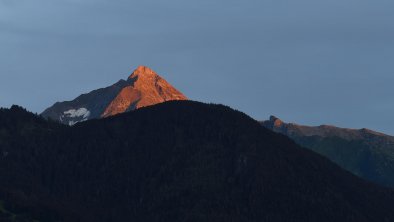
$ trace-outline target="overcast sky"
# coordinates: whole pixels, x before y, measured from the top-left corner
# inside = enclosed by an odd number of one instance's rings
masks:
[[[82,93],[112,84],[121,78],[125,79],[138,65],[147,65],[156,71],[191,99],[206,102],[223,103],[242,111],[257,119],[266,119],[273,114],[287,121],[310,125],[331,124],[344,127],[359,128],[365,127],[394,135],[394,0],[230,0],[142,0],[0,0],[0,106],[8,107],[12,104],[17,104],[39,113],[57,101],[71,100]]]

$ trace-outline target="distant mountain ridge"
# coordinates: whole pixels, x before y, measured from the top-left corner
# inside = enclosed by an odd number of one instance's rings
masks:
[[[125,80],[120,80],[111,86],[93,91],[82,95],[71,101],[59,102],[48,108],[41,114],[43,117],[55,120],[68,125],[73,125],[76,123],[92,119],[107,117],[139,108],[173,100],[187,100],[187,97],[180,92],[151,69],[145,66],[140,66]]]
[[[368,129],[364,128],[360,129],[356,129],[342,128],[330,125],[310,126],[301,125],[293,123],[285,123],[280,119],[274,116],[270,116],[270,119],[261,123],[268,128],[272,129],[276,132],[294,136],[314,136],[331,137],[335,136],[351,140],[357,139],[370,138],[374,136],[379,137],[384,137],[388,139],[394,143],[394,137],[378,132]]]
[[[316,126],[307,126],[284,122],[275,116],[271,116],[269,120],[260,122],[263,126],[275,132],[280,133],[289,137],[296,141],[299,145],[317,152],[327,157],[342,167],[359,176],[371,181],[384,185],[394,187],[394,137],[367,129],[349,129],[326,125]]]

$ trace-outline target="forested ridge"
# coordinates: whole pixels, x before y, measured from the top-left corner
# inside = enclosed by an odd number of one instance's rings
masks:
[[[377,186],[356,177],[340,168],[324,157],[302,148],[286,137],[266,129],[245,114],[221,105],[205,104],[189,101],[178,101],[165,103],[104,119],[87,121],[70,127],[48,121],[17,106],[0,111],[0,197],[7,209],[18,215],[41,221],[358,221],[394,221],[394,190]]]

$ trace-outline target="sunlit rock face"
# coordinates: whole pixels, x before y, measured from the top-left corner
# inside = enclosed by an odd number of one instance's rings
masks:
[[[187,100],[187,97],[180,92],[172,86],[165,80],[159,76],[159,75],[149,68],[144,66],[140,66],[131,74],[127,81],[129,82],[129,86],[125,87],[121,91],[105,110],[102,116],[103,117],[114,115],[139,108],[156,104],[172,100]]]
[[[68,125],[73,125],[77,123],[91,119],[107,117],[133,110],[143,107],[153,105],[167,101],[176,100],[187,100],[187,97],[175,88],[151,69],[145,66],[140,66],[125,80],[121,80],[111,86],[93,91],[82,95],[71,101],[60,102],[45,110],[41,115],[46,118],[52,119]]]

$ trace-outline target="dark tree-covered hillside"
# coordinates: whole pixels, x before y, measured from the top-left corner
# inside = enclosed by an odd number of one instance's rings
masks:
[[[357,221],[394,221],[394,190],[376,186],[356,177],[340,168],[325,158],[308,150],[299,147],[287,137],[262,128],[260,124],[244,114],[221,105],[210,105],[188,101],[179,101],[160,104],[105,119],[88,121],[69,127],[46,121],[18,107],[0,110],[0,198],[12,212],[42,221],[256,221]]]

